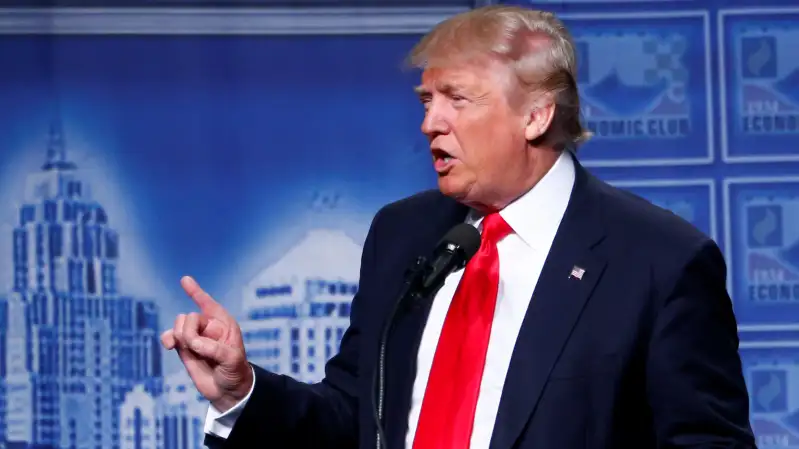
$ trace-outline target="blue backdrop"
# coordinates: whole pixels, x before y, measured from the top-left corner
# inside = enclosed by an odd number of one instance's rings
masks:
[[[409,2],[305,2],[301,8],[243,1],[225,8],[202,2],[121,3],[112,9],[87,0],[46,7],[20,1],[0,9],[0,282],[0,447],[107,448],[200,448],[206,407],[173,354],[161,351],[157,338],[178,313],[194,310],[177,283],[182,274],[191,274],[240,319],[251,358],[264,367],[311,382],[320,379],[324,362],[337,350],[357,285],[360,248],[373,213],[383,204],[435,185],[425,142],[419,131],[422,111],[411,89],[419,74],[402,68],[403,56],[433,23],[473,5],[463,1]],[[558,12],[572,31],[578,47],[585,122],[596,135],[581,151],[581,159],[594,173],[688,219],[720,244],[729,262],[729,286],[740,326],[741,350],[752,400],[752,420],[761,448],[799,448],[799,89],[799,9],[788,1],[631,1],[536,1],[536,6]]]

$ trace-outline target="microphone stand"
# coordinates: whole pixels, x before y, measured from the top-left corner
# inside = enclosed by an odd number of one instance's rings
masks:
[[[385,434],[382,423],[385,391],[385,356],[388,337],[393,327],[395,315],[408,300],[414,301],[420,298],[420,294],[423,281],[432,268],[425,257],[418,257],[412,267],[408,269],[402,288],[387,318],[379,342],[379,350],[378,365],[374,373],[372,393],[372,400],[373,412],[377,429],[376,442],[376,449],[387,449]]]

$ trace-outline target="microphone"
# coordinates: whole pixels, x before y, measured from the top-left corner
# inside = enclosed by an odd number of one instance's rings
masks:
[[[378,366],[374,373],[372,393],[373,413],[377,429],[376,442],[376,449],[387,449],[384,430],[382,425],[385,390],[385,356],[387,341],[392,328],[396,314],[403,304],[409,303],[413,304],[427,298],[431,298],[440,288],[449,274],[458,269],[464,267],[479,249],[481,237],[477,229],[470,225],[462,223],[452,228],[438,243],[433,253],[433,259],[431,264],[425,257],[418,257],[410,268],[406,271],[404,283],[396,301],[385,322],[379,343]]]
[[[452,228],[439,242],[434,253],[434,259],[428,272],[423,281],[419,294],[422,299],[436,293],[443,284],[445,279],[451,272],[464,267],[479,249],[481,242],[481,235],[473,226],[463,223]]]

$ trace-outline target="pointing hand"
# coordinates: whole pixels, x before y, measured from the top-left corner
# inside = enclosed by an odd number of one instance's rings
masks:
[[[199,286],[193,278],[186,276],[181,279],[181,284],[186,293],[192,298],[199,308],[199,313],[181,314],[176,319],[173,328],[164,332],[161,337],[162,344],[168,350],[175,349],[199,392],[220,412],[226,411],[246,397],[253,384],[252,370],[247,361],[240,327],[227,311]]]

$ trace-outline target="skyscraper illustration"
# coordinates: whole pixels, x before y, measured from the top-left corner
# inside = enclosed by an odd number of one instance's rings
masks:
[[[89,186],[76,175],[76,165],[68,159],[66,142],[60,122],[56,120],[51,126],[47,142],[45,163],[27,178],[25,195],[13,233],[13,287],[6,297],[0,298],[0,372],[4,381],[0,393],[0,440],[12,447],[103,449],[120,447],[120,408],[127,394],[138,387],[151,395],[158,395],[164,390],[159,337],[158,308],[154,301],[126,296],[117,289],[117,264],[120,258],[119,239],[103,206],[92,199]]]
[[[361,246],[341,230],[313,229],[276,262],[262,271],[243,287],[242,293],[244,318],[240,322],[248,357],[251,362],[276,373],[285,374],[306,382],[318,382],[324,377],[324,363],[338,352],[342,337],[349,324],[351,302],[358,288]],[[324,194],[314,198],[312,208],[334,208],[339,196],[335,194]]]
[[[179,371],[166,377],[163,390],[160,395],[155,396],[142,385],[137,385],[126,397],[120,411],[121,419],[121,449],[203,449],[204,435],[203,427],[208,405],[204,398],[197,391],[186,371]]]

